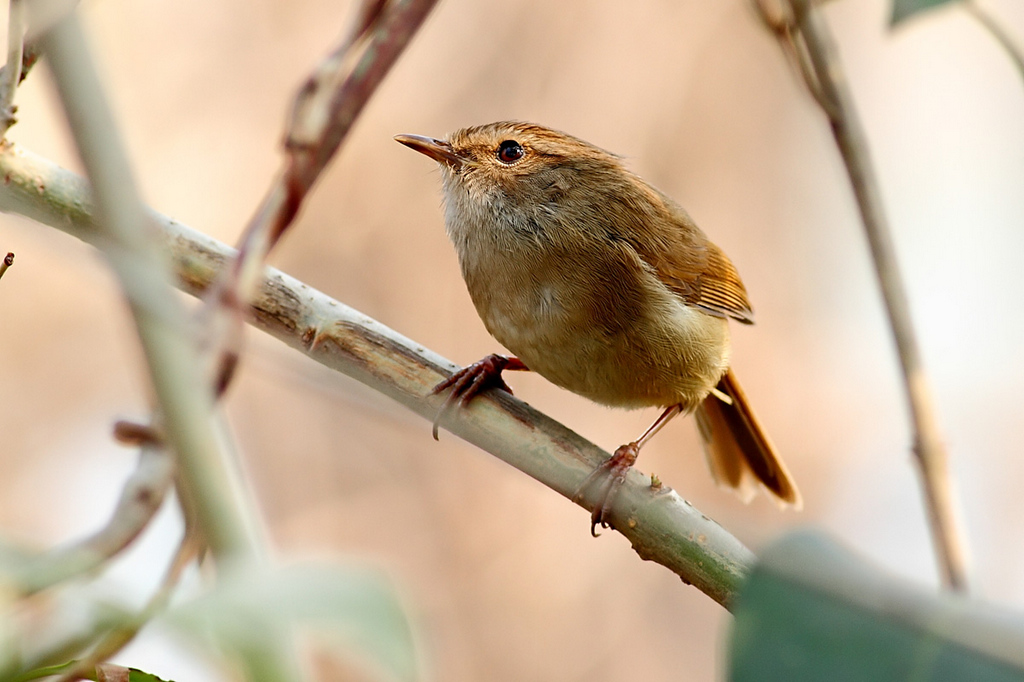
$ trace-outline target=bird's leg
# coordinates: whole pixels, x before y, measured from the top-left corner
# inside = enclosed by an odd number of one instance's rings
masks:
[[[477,394],[484,389],[494,387],[512,393],[511,389],[501,377],[502,370],[530,371],[528,367],[516,357],[491,354],[479,361],[461,369],[433,387],[429,395],[435,395],[450,387],[451,391],[438,412],[433,422],[432,431],[434,439],[438,441],[438,424],[443,415],[454,405],[462,408]]]
[[[677,404],[667,408],[643,434],[635,441],[628,443],[617,448],[614,454],[591,472],[579,487],[573,497],[575,502],[589,486],[603,475],[608,480],[603,485],[603,491],[597,499],[591,513],[591,533],[596,537],[596,526],[611,527],[607,519],[612,503],[630,468],[635,464],[640,448],[673,418],[682,412],[682,405]]]

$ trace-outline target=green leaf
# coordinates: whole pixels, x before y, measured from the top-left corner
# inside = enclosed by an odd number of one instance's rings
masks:
[[[893,0],[893,8],[891,20],[891,25],[895,25],[900,22],[919,12],[955,1],[956,0]]]
[[[133,668],[128,668],[129,674],[129,682],[174,682],[171,680],[166,680],[155,675]]]
[[[906,581],[885,574],[824,537],[803,533],[789,536],[766,550],[735,601],[735,617],[729,641],[729,680],[734,682],[811,681],[823,680],[887,682],[910,680],[917,682],[1019,682],[1024,679],[1024,617],[958,595],[933,593]]]
[[[203,638],[240,657],[249,670],[259,670],[267,642],[286,636],[294,625],[318,635],[331,637],[346,644],[349,652],[361,653],[393,677],[403,681],[417,678],[417,665],[410,624],[391,587],[376,572],[323,565],[298,565],[278,569],[255,569],[223,573],[212,591],[192,601],[173,608],[166,616],[170,623],[189,635]]]

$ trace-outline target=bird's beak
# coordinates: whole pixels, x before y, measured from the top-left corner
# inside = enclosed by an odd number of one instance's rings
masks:
[[[463,161],[462,157],[456,153],[448,142],[420,135],[401,134],[394,136],[395,140],[414,150],[422,153],[440,163],[449,166],[455,171],[462,165]]]

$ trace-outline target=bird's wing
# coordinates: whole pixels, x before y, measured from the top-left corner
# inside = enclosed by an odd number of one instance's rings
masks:
[[[744,286],[734,265],[720,249],[708,240],[681,208],[665,197],[667,208],[672,215],[672,233],[659,235],[635,245],[639,254],[653,269],[662,283],[686,303],[712,315],[731,318],[747,324],[753,324],[753,312]]]

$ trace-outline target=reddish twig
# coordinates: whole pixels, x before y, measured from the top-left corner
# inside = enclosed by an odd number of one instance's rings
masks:
[[[237,257],[211,298],[212,315],[223,317],[212,337],[215,384],[220,392],[225,389],[237,364],[244,311],[259,281],[262,265],[269,252],[292,223],[308,193],[346,137],[363,108],[438,0],[363,0],[350,32],[309,76],[297,94],[286,135],[284,167],[239,241]]]
[[[9,252],[0,264],[0,277],[2,277],[9,267],[13,265],[15,256],[14,252]]]

